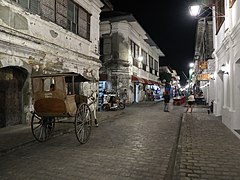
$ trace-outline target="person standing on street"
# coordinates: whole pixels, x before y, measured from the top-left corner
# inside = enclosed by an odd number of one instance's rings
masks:
[[[164,100],[164,112],[169,112],[169,109],[168,111],[169,107],[170,95],[171,94],[167,91],[165,91],[163,96]]]
[[[186,110],[186,114],[191,107],[191,112],[190,110],[191,114],[193,110],[193,105],[195,101],[194,95],[193,92],[190,92],[190,94],[188,98],[188,105]]]

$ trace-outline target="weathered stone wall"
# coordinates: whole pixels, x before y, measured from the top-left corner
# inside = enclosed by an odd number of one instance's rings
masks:
[[[74,72],[82,74],[90,78],[96,82],[99,78],[99,69],[101,66],[99,59],[99,51],[98,47],[99,43],[99,17],[101,4],[100,1],[89,1],[83,0],[79,2],[81,6],[91,13],[91,26],[90,37],[90,41],[87,40],[71,32],[52,22],[42,19],[39,15],[35,15],[28,12],[15,3],[5,0],[0,0],[0,68],[8,67],[11,66],[24,68],[28,73],[28,77],[25,84],[26,84],[23,88],[23,112],[27,123],[30,119],[30,110],[32,109],[31,102],[31,86],[30,75],[37,74],[60,72]],[[88,91],[92,88],[82,88]],[[97,83],[91,83],[92,87]]]
[[[140,33],[133,29],[127,21],[114,22],[110,22],[106,21],[107,22],[101,22],[100,31],[101,36],[102,40],[107,39],[111,39],[111,43],[107,43],[107,44],[104,48],[103,46],[104,52],[108,52],[102,57],[103,63],[103,67],[100,72],[108,75],[107,81],[111,82],[113,90],[117,90],[121,94],[125,88],[127,89],[128,97],[128,102],[134,102],[134,89],[138,88],[137,94],[139,101],[145,100],[145,93],[143,85],[140,82],[138,86],[131,81],[131,75],[136,75],[143,78],[157,81],[159,77],[155,75],[148,72],[149,69],[147,65],[147,71],[144,71],[143,69],[133,66],[133,59],[130,53],[130,40],[134,41],[141,48],[145,49],[153,58],[158,60],[159,54],[155,52],[153,48],[142,39],[144,38],[138,34]]]

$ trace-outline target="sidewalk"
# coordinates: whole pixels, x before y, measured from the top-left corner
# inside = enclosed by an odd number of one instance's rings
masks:
[[[193,113],[184,113],[183,116],[179,139],[178,147],[175,164],[175,179],[180,180],[182,179],[186,180],[199,179],[223,179],[240,180],[240,139],[223,124],[220,117],[216,117],[212,114],[208,114],[206,108],[199,107],[194,109]]]

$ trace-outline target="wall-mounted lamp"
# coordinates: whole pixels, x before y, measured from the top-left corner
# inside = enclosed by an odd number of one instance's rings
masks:
[[[215,76],[214,78],[215,75],[214,74],[210,74],[210,76],[211,80],[215,80]]]
[[[189,63],[189,67],[192,68],[194,67],[194,63]]]
[[[189,8],[190,15],[196,17],[212,17],[212,11],[213,11],[212,7],[215,5],[216,1],[212,0],[191,0],[190,4],[188,8]],[[220,12],[214,11],[216,13],[217,17],[224,17],[224,14],[220,14]],[[216,0],[219,1],[221,0]]]
[[[222,70],[223,74],[228,74],[228,68],[226,64],[223,64],[221,67],[221,72]]]
[[[212,13],[212,9],[211,7],[213,3],[213,1],[211,0],[205,1],[207,0],[191,0],[189,7],[189,11],[191,16],[198,17],[202,16],[206,17],[210,15]]]
[[[193,4],[189,6],[189,9],[190,15],[195,17],[199,15],[201,10],[201,8],[199,4],[195,3],[193,3]]]

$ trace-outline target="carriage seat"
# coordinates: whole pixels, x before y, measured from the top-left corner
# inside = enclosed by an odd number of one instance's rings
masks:
[[[34,108],[36,112],[39,116],[65,116],[73,116],[76,114],[77,106],[75,100],[75,95],[65,95],[67,94],[63,91],[59,89],[57,89],[53,91],[50,91],[36,92],[34,96]]]

